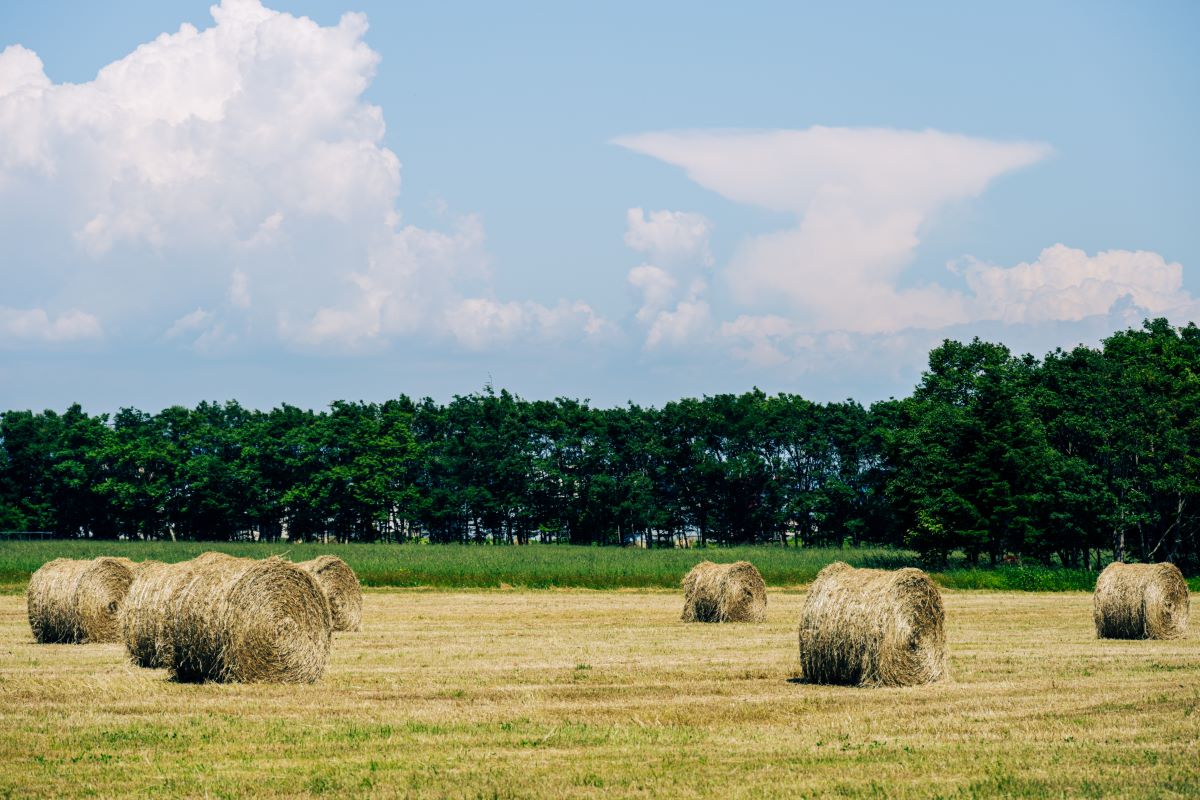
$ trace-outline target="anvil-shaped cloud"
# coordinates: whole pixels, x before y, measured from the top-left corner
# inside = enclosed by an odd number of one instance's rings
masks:
[[[695,182],[734,201],[796,215],[796,227],[745,241],[728,265],[726,276],[737,302],[779,310],[781,299],[812,328],[870,332],[916,327],[940,327],[970,319],[967,297],[935,285],[902,289],[897,286],[903,268],[911,262],[923,227],[946,204],[980,194],[995,177],[1039,161],[1051,152],[1048,145],[1029,142],[1002,142],[934,131],[814,127],[805,130],[657,132],[618,138],[615,143],[683,168]]]

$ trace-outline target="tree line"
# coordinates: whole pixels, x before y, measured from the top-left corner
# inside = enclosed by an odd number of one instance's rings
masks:
[[[264,412],[231,403],[90,415],[75,404],[62,413],[9,410],[0,415],[0,530],[45,530],[57,536],[133,539],[411,541],[673,546],[679,543],[809,546],[876,544],[910,547],[935,564],[960,551],[970,563],[1025,559],[1091,569],[1108,559],[1173,560],[1194,573],[1200,568],[1197,534],[1200,510],[1200,329],[1158,319],[1113,335],[1100,345],[1019,358],[999,343],[946,341],[930,353],[929,365],[911,396],[863,406],[856,402],[815,403],[793,394],[718,395],[648,407],[597,408],[572,398],[531,402],[491,388],[444,403],[401,397],[381,403],[336,402],[321,412],[286,405]]]

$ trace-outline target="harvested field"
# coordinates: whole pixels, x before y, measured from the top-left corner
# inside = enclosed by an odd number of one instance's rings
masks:
[[[33,645],[20,595],[0,599],[0,798],[128,794],[169,797],[365,795],[431,797],[766,797],[780,793],[851,797],[1092,796],[1193,796],[1200,792],[1200,628],[1194,618],[1185,639],[1152,641],[1096,640],[1089,593],[943,593],[953,683],[869,690],[798,683],[797,629],[804,593],[770,590],[766,623],[752,626],[692,626],[679,622],[679,592],[512,591],[456,592],[391,590],[366,593],[361,633],[336,634],[325,677],[314,685],[190,685],[167,682],[165,671],[134,668],[121,645]]]

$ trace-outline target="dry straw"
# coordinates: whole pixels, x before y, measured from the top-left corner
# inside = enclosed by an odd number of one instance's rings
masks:
[[[314,576],[329,601],[334,631],[358,631],[361,627],[362,591],[356,575],[346,562],[336,556],[327,555],[296,564]]]
[[[766,614],[766,595],[765,584],[758,570],[750,562],[742,561],[729,564],[716,564],[706,560],[696,565],[681,581],[686,601],[681,618],[683,622],[763,622]]]
[[[1093,615],[1098,638],[1119,639],[1169,639],[1185,636],[1189,613],[1189,588],[1180,570],[1171,563],[1145,564],[1128,564],[1113,562],[1101,573],[1097,581],[1093,602]]]
[[[57,559],[44,565],[31,576],[27,592],[28,617],[34,637],[40,643],[114,642],[119,640],[118,612],[133,579],[133,571],[119,559],[103,557],[92,560]]]
[[[943,606],[938,588],[922,570],[909,568],[893,571],[853,568],[840,561],[823,568],[808,591],[799,627],[799,649],[804,678],[808,682],[868,686],[903,686],[930,683],[948,677]]]
[[[306,683],[318,680],[323,673],[330,649],[332,621],[328,602],[311,574],[276,556],[262,561],[210,556],[193,560],[186,580],[172,594],[167,610],[167,637],[170,642],[168,668],[176,680],[189,681]]]
[[[189,578],[192,562],[166,564],[155,561],[146,561],[139,565],[120,613],[122,638],[133,663],[143,667],[163,667],[170,663],[171,644],[169,636],[168,613],[173,595]]]

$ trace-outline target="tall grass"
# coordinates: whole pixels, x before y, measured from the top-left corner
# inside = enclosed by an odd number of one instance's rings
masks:
[[[913,552],[879,548],[796,548],[758,547],[676,550],[647,550],[553,545],[509,546],[454,545],[284,544],[49,540],[0,542],[0,590],[23,591],[30,575],[45,562],[57,557],[90,558],[102,555],[121,555],[135,560],[154,559],[171,562],[189,559],[211,549],[239,556],[259,558],[279,554],[300,562],[328,552],[347,560],[365,586],[390,587],[489,588],[505,586],[532,588],[572,587],[598,589],[678,587],[681,577],[696,563],[705,559],[723,562],[747,559],[757,566],[769,586],[784,587],[809,583],[822,567],[838,559],[855,566],[891,569],[921,564]],[[953,561],[951,568],[932,573],[935,580],[946,588],[1038,591],[1093,590],[1096,573],[1034,566],[1010,566],[993,569],[969,569]],[[1200,580],[1191,579],[1192,590],[1200,590]]]

